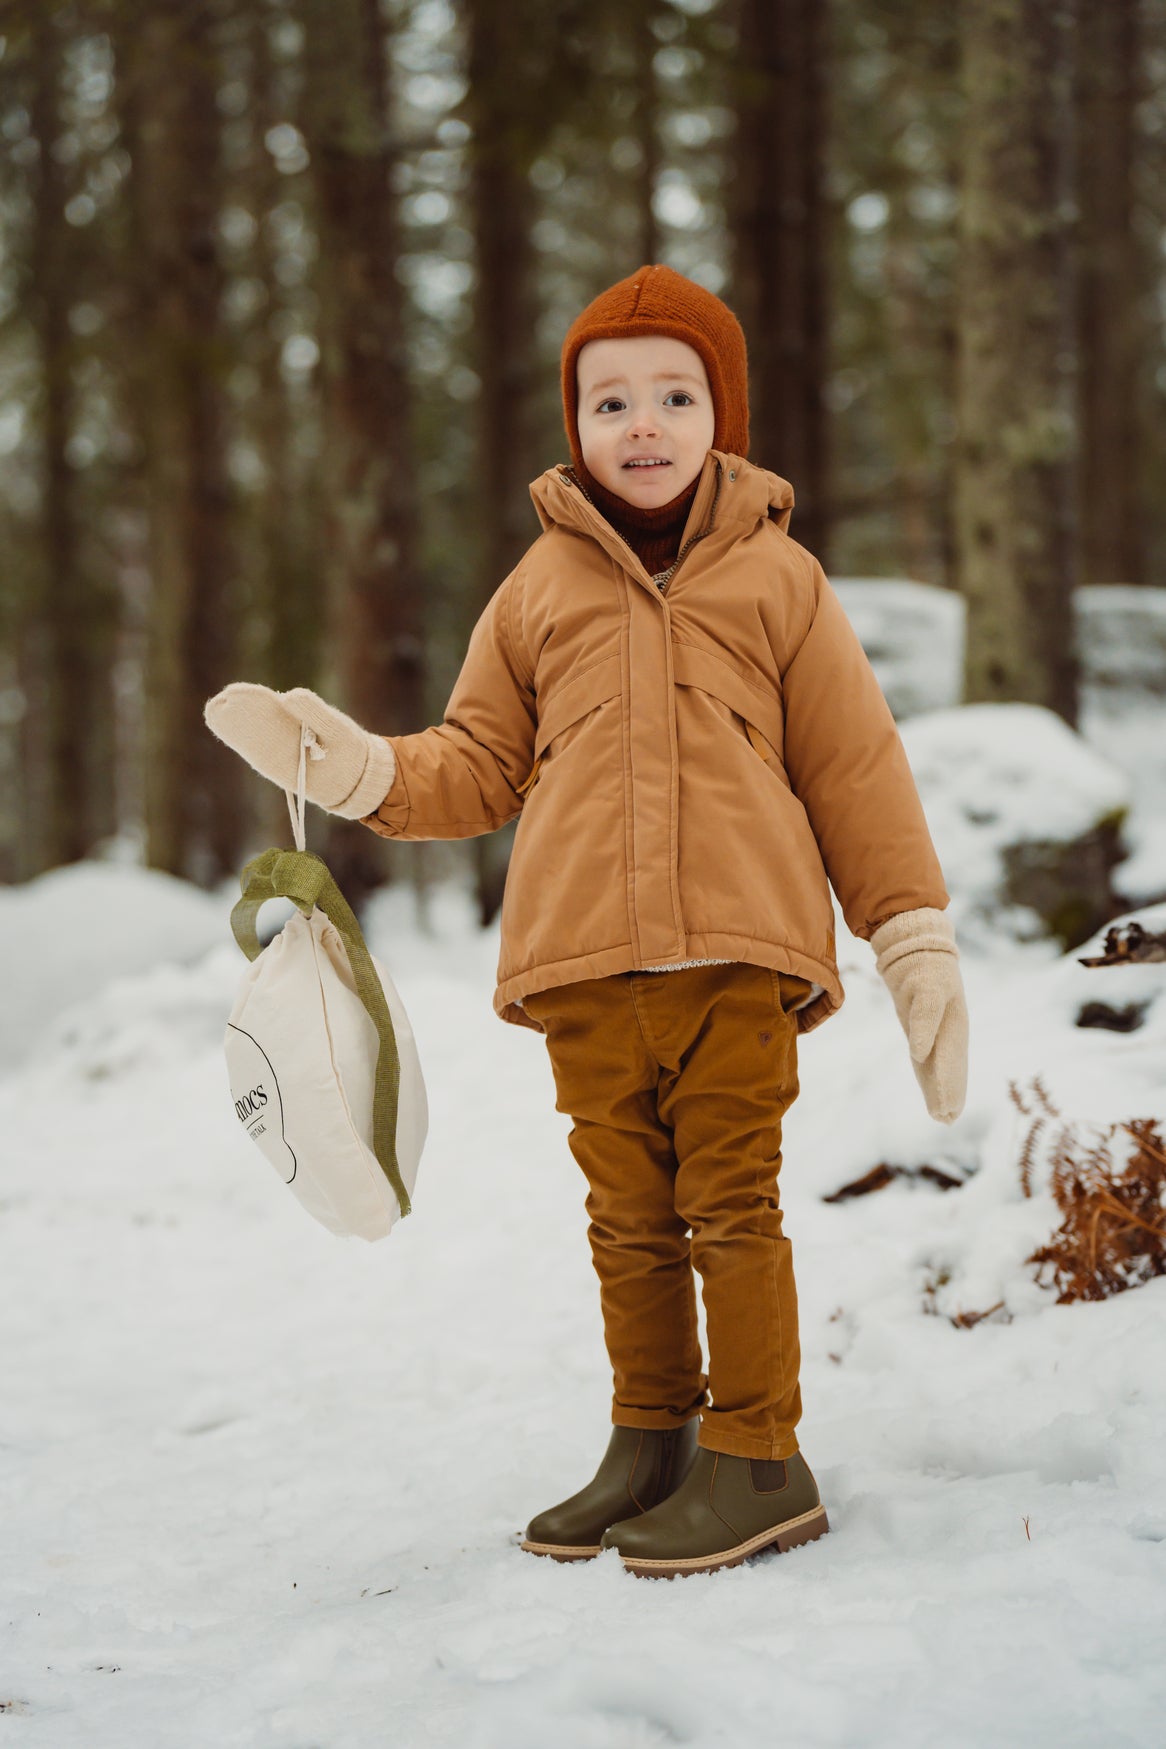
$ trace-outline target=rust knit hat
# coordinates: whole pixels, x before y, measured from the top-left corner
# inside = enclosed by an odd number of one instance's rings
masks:
[[[582,347],[592,340],[657,334],[673,338],[691,345],[703,360],[713,400],[715,425],[712,447],[744,457],[747,453],[749,432],[747,356],[745,336],[737,318],[719,297],[664,264],[646,265],[600,294],[573,322],[564,340],[561,357],[561,383],[565,424],[574,467],[586,474],[577,425],[577,360]]]

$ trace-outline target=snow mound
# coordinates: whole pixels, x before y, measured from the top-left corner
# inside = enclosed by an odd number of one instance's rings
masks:
[[[1077,651],[1087,684],[1116,694],[1118,704],[1132,689],[1166,699],[1166,589],[1121,585],[1096,585],[1079,588],[1074,596]]]
[[[169,1065],[180,1065],[209,1050],[221,1048],[230,1008],[247,963],[234,944],[216,948],[193,966],[162,963],[137,976],[115,979],[95,995],[68,1007],[50,1022],[22,1067],[22,1076],[48,1077],[57,1083],[83,1084],[130,1078]]]
[[[1125,586],[1089,586],[1077,592],[1078,649],[1083,677],[1080,729],[1090,743],[1129,772],[1134,786],[1134,809],[1124,832],[1131,853],[1115,874],[1115,885],[1127,904],[1148,904],[1166,896],[1166,589]]]
[[[1001,894],[1006,885],[1005,851],[1024,844],[1071,843],[1128,808],[1132,796],[1129,777],[1072,731],[1054,712],[1028,704],[978,704],[924,714],[904,724],[901,733],[952,899],[956,925],[991,922],[995,931],[1010,920],[1001,913]],[[1010,921],[1019,935],[1041,934],[1044,925],[1025,906]]]
[[[141,972],[161,962],[190,963],[229,936],[229,909],[224,900],[164,873],[122,865],[88,862],[61,867],[20,886],[0,889],[0,963],[5,966],[8,1000],[0,1009],[0,1058],[9,1069],[23,1059],[54,1018],[79,1001],[95,995],[116,978]]]
[[[963,597],[953,591],[906,580],[851,578],[835,580],[834,589],[860,640],[896,719],[958,704],[962,698],[966,608]]]

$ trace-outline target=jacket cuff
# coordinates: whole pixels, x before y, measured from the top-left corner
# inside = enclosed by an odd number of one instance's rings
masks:
[[[949,953],[958,957],[954,926],[948,911],[923,906],[888,918],[869,938],[877,957],[876,966],[880,973],[906,955],[920,951],[936,951]]]
[[[348,819],[361,820],[373,813],[384,800],[393,786],[397,771],[396,757],[388,741],[379,736],[369,735],[367,739],[367,760],[362,774],[355,787],[344,801],[331,807],[329,811]]]

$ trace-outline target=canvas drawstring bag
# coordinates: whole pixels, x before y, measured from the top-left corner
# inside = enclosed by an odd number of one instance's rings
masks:
[[[242,895],[231,914],[232,931],[251,963],[232,1008],[224,1041],[231,1093],[239,1121],[309,1213],[332,1232],[373,1240],[386,1236],[397,1219],[409,1212],[428,1121],[426,1094],[412,1027],[390,978],[367,949],[359,924],[322,859],[304,849],[305,758],[318,756],[313,731],[303,726],[296,793],[287,792],[295,850],[270,849],[247,864],[241,875]],[[261,949],[255,926],[261,905],[280,896],[298,907],[271,942]]]

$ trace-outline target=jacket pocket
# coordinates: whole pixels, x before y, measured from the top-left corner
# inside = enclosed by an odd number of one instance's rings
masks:
[[[751,746],[788,788],[789,782],[783,765],[784,715],[782,701],[778,695],[741,677],[721,659],[693,645],[679,643],[674,646],[674,672],[676,683],[706,692],[739,718]]]
[[[553,750],[552,745],[601,705],[621,693],[620,653],[616,652],[557,687],[546,700],[538,699],[538,717],[532,771],[517,792],[525,798],[538,780],[542,767]]]

